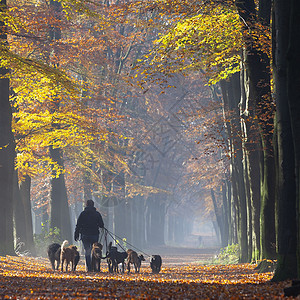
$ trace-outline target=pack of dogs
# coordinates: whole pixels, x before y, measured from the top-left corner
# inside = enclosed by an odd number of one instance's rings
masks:
[[[109,243],[106,254],[103,258],[102,253],[103,247],[102,244],[97,242],[92,244],[91,256],[92,272],[100,272],[101,268],[101,261],[106,259],[108,266],[108,271],[111,273],[125,273],[125,267],[127,264],[127,272],[130,273],[130,265],[133,265],[136,273],[140,272],[142,261],[145,261],[144,256],[131,249],[124,251],[118,251],[117,246],[112,246],[112,242]],[[65,272],[68,272],[69,266],[70,264],[70,271],[75,272],[80,259],[80,253],[75,245],[68,245],[69,243],[66,239],[61,245],[57,243],[53,243],[48,246],[47,253],[53,271],[58,270],[64,271],[64,264],[65,266]],[[157,274],[160,272],[162,264],[162,260],[160,255],[152,255],[150,258],[150,266],[153,274]]]

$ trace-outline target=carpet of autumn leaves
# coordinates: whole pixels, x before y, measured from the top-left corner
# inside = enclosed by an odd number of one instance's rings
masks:
[[[194,263],[174,265],[163,261],[162,273],[152,274],[148,262],[143,262],[140,274],[108,274],[106,262],[102,262],[102,273],[88,273],[84,272],[83,258],[78,266],[76,272],[68,272],[52,271],[48,259],[28,257],[7,256],[0,258],[0,299],[128,299],[258,299],[288,299],[283,296],[283,288],[290,285],[288,281],[280,283],[271,283],[272,273],[259,274],[254,271],[255,265],[248,264],[228,265],[203,265]]]

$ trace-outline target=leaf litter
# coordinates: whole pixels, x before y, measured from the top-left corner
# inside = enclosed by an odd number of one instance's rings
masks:
[[[7,299],[221,299],[291,299],[283,296],[283,288],[291,285],[289,280],[279,283],[269,282],[273,276],[273,272],[263,273],[257,273],[254,269],[256,265],[252,264],[218,265],[203,265],[195,263],[176,265],[163,265],[161,272],[157,274],[152,274],[148,262],[142,263],[141,273],[109,274],[105,260],[101,264],[101,273],[86,273],[84,269],[83,258],[77,268],[76,272],[70,272],[52,271],[48,259],[28,257],[7,256],[0,258],[0,299]]]

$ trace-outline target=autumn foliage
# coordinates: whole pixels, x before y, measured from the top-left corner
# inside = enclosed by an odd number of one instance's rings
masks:
[[[283,299],[283,288],[289,285],[289,282],[271,283],[272,273],[255,273],[255,265],[249,264],[227,265],[202,265],[195,263],[174,265],[170,263],[163,266],[161,273],[153,275],[147,262],[143,263],[140,274],[111,274],[107,272],[106,262],[102,262],[103,268],[101,273],[86,273],[82,264],[78,266],[78,270],[73,273],[52,272],[48,259],[39,258],[19,257],[0,257],[0,294],[3,299],[60,299],[64,298],[75,299],[79,298],[92,299],[191,299]]]

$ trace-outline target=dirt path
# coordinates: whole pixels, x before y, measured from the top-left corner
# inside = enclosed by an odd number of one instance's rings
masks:
[[[203,264],[211,262],[213,258],[218,252],[219,248],[182,248],[170,247],[164,246],[166,247],[160,247],[149,249],[145,251],[148,255],[157,254],[161,255],[163,263],[163,265],[170,267],[173,266],[179,266],[189,264]]]

